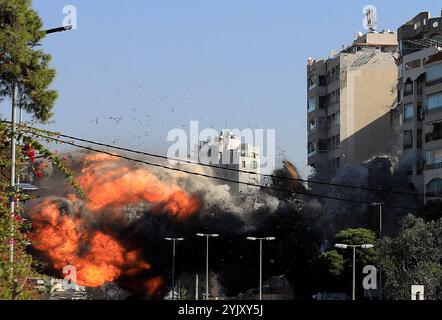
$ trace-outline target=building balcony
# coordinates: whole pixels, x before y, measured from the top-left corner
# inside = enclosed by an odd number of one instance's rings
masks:
[[[442,83],[442,76],[441,78],[435,79],[436,80],[426,82],[426,87],[429,87]]]
[[[442,132],[438,132],[436,133],[429,133],[425,134],[425,142],[437,141],[442,139]]]
[[[442,106],[439,107],[430,109],[426,109],[426,114],[430,114],[435,113],[441,111],[442,111]]]
[[[429,164],[425,164],[425,170],[429,170],[442,169],[442,162],[440,163],[435,163]]]
[[[319,140],[318,143],[318,152],[322,153],[327,152],[327,142],[324,140]]]

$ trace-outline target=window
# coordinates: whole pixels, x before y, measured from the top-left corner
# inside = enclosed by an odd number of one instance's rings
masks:
[[[413,104],[405,104],[404,107],[404,123],[411,122],[413,121],[414,113],[414,108]]]
[[[438,148],[440,149],[436,149],[426,152],[426,168],[429,169],[433,169],[442,167],[442,148]]]
[[[411,81],[407,81],[404,85],[404,96],[412,95],[413,93],[413,83]]]
[[[424,170],[424,161],[422,159],[418,159],[416,162],[417,168],[417,175],[422,175]]]
[[[257,157],[255,152],[252,152],[252,158],[256,158]]]
[[[319,96],[319,108],[321,109],[325,109],[326,107],[326,96]]]
[[[417,129],[417,148],[422,148],[423,141],[422,136],[422,129]]]
[[[326,152],[327,150],[327,141],[325,140],[319,140],[317,146],[318,151],[321,152]]]
[[[339,133],[336,137],[336,148],[339,148],[340,146],[340,135]]]
[[[421,66],[421,60],[419,59],[412,61],[405,64],[405,68],[407,71]]]
[[[233,157],[234,159],[234,151],[232,148],[230,151],[230,160],[229,164],[231,165],[234,164]]]
[[[442,64],[439,64],[429,67],[426,73],[426,77],[427,85],[431,84],[431,82],[438,80],[442,78]]]
[[[317,85],[316,81],[314,76],[313,76],[309,78],[308,81],[309,90],[310,90],[314,89]]]
[[[311,154],[315,152],[316,150],[316,144],[314,140],[313,142],[309,142],[308,145],[308,153]]]
[[[316,97],[313,97],[308,100],[308,112],[312,112],[312,111],[316,110],[316,105],[317,105],[316,101]]]
[[[332,122],[331,116],[327,116],[327,125],[330,126],[331,126]]]
[[[442,92],[440,92],[435,94],[434,94],[427,97],[427,109],[429,112],[438,110],[438,109],[442,108]]]
[[[413,147],[413,131],[411,130],[405,130],[403,136],[403,150],[410,149]]]
[[[256,171],[257,167],[257,161],[252,161],[252,169],[255,169]]]
[[[309,122],[308,126],[308,130],[311,131],[315,131],[316,129],[316,119],[311,119]]]
[[[330,104],[332,105],[336,103],[336,91],[333,91],[331,94],[331,99],[330,97],[331,101]]]
[[[421,21],[419,21],[414,24],[414,28],[415,30],[419,28],[421,25]]]
[[[341,165],[340,161],[340,157],[337,157],[336,160],[336,168],[339,169],[340,169]]]
[[[431,197],[435,197],[442,196],[442,179],[438,178],[431,180],[426,186],[426,196]]]
[[[246,168],[246,162],[244,161],[242,161],[242,168]]]
[[[425,138],[425,140],[426,142],[439,140],[442,139],[442,124],[441,122],[433,124],[433,126],[431,132],[426,133]]]

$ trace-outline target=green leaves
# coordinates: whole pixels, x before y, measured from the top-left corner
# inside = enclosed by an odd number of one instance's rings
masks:
[[[425,285],[425,299],[442,299],[442,219],[435,221],[426,222],[422,219],[410,215],[403,219],[400,233],[395,238],[386,238],[381,242],[379,258],[379,262],[386,274],[385,291],[387,298],[394,299],[402,299],[406,300],[410,299],[410,286],[414,284]]]
[[[27,0],[0,0],[0,99],[7,97],[11,97],[13,84],[16,84],[18,89],[18,101],[26,111],[34,115],[37,120],[45,122],[52,116],[52,111],[57,95],[56,91],[48,89],[55,77],[55,70],[49,67],[50,57],[41,50],[34,50],[31,44],[36,44],[46,35],[42,29],[42,22],[35,11],[31,9],[31,1]]]
[[[319,255],[317,263],[322,272],[327,273],[334,277],[337,277],[341,275],[344,269],[344,260],[342,256],[336,250],[333,250],[329,251],[323,252]]]

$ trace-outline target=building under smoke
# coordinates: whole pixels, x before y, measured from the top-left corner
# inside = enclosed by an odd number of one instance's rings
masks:
[[[236,182],[243,182],[258,185],[260,184],[260,155],[258,147],[241,141],[241,138],[227,130],[220,133],[220,135],[199,143],[197,147],[200,163],[218,166],[221,168],[214,168],[213,173],[217,176],[233,181],[228,183],[232,195],[247,195],[256,193],[259,188]]]
[[[442,17],[431,17],[428,12],[422,12],[399,28],[398,35],[400,45],[398,65],[399,71],[397,112],[401,114],[401,123],[403,159],[410,182],[421,193],[426,193],[428,199],[442,196]]]

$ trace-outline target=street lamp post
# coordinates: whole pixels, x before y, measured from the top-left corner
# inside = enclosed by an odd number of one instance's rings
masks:
[[[172,298],[170,299],[174,300],[175,296],[174,294],[175,292],[175,264],[176,246],[176,242],[178,241],[182,241],[185,239],[183,238],[165,238],[165,240],[170,241],[172,241],[172,282]]]
[[[355,283],[356,279],[355,281],[356,276],[355,271],[356,260],[355,258],[356,248],[359,247],[363,249],[367,249],[372,248],[375,246],[372,244],[350,245],[346,244],[335,244],[335,247],[338,248],[343,249],[352,248],[353,252],[352,274],[352,300],[356,300],[355,291],[356,284]]]
[[[262,300],[262,264],[263,246],[263,241],[271,241],[277,239],[274,237],[263,237],[259,238],[255,237],[247,237],[247,240],[256,241],[258,240],[260,244],[259,266],[259,300]]]
[[[17,145],[16,136],[16,116],[17,94],[17,83],[14,81],[12,84],[12,97],[11,101],[12,105],[11,107],[12,111],[11,118],[11,160],[10,181],[10,185],[9,187],[11,192],[15,193],[16,189],[16,143]],[[10,276],[12,280],[13,276],[14,250],[14,234],[15,232],[14,228],[15,212],[15,196],[12,196],[10,200],[10,207],[11,227],[10,231],[11,237],[9,247],[9,255],[10,269],[11,273]],[[45,33],[48,34],[65,31],[72,29],[72,26],[64,26],[62,27],[46,30],[45,29]],[[29,43],[30,46],[34,46],[37,44]]]
[[[383,238],[382,237],[383,227],[383,204],[381,203],[372,203],[371,206],[378,206],[379,208],[379,239]]]
[[[379,208],[379,240],[382,240],[383,234],[383,206],[385,206],[381,203],[373,203],[370,205],[374,206],[378,206]],[[382,276],[382,270],[383,269],[379,268],[379,299],[382,300],[383,289]]]
[[[218,234],[208,234],[198,233],[195,235],[202,237],[206,237],[206,289],[205,300],[209,300],[209,238],[212,237],[217,237],[220,235]]]

